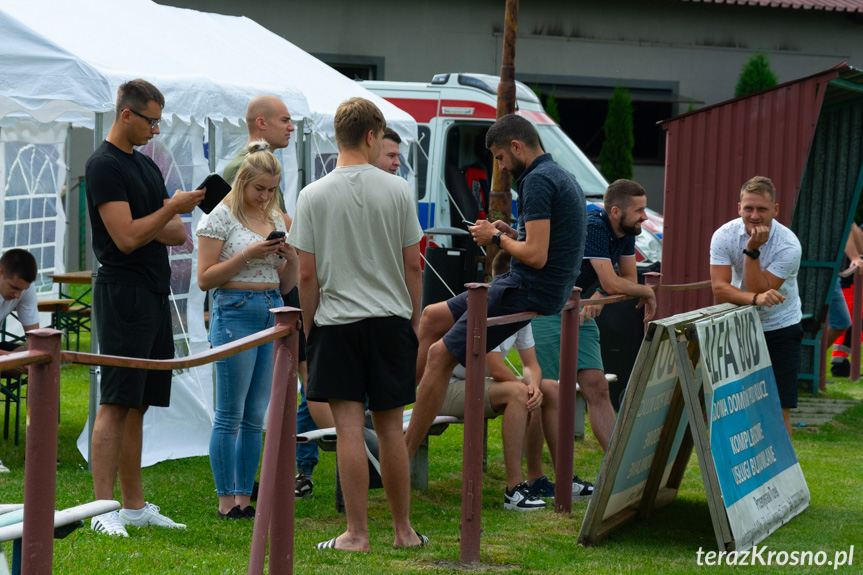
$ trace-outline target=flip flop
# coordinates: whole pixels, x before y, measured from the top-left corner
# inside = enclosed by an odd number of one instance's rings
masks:
[[[429,537],[421,534],[418,531],[414,530],[420,541],[419,545],[406,546],[402,548],[409,549],[416,549],[425,547],[430,541]]]
[[[340,550],[335,547],[336,543],[337,536],[327,541],[320,542],[315,545],[315,548],[319,550]]]

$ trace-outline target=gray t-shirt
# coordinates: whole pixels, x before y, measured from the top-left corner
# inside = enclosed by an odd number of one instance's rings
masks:
[[[412,197],[406,182],[369,164],[336,168],[328,175],[304,188],[299,195],[295,216],[287,241],[298,249],[315,255],[317,277],[322,292],[314,321],[317,326],[343,325],[369,318],[395,316],[411,319],[412,303],[406,286],[402,249],[418,243],[422,235]]]

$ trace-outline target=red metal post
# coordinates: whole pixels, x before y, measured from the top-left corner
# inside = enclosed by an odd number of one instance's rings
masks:
[[[486,355],[487,301],[488,285],[473,283],[467,285],[468,290],[466,360],[465,409],[464,422],[462,499],[460,561],[467,563],[478,563],[480,559],[481,509],[482,483],[482,458],[484,427],[484,391]]]
[[[274,575],[293,574],[295,500],[293,490],[283,488],[293,484],[296,449],[296,415],[298,331],[301,327],[299,320],[300,309],[285,307],[274,309],[276,327],[290,326],[295,328],[289,335],[274,341],[274,358],[273,379],[267,431],[260,480],[257,512],[254,525],[248,573],[252,575],[262,575],[266,553],[268,533],[270,541],[269,574]]]
[[[555,481],[555,512],[570,513],[572,500],[573,453],[574,443],[577,374],[580,296],[581,288],[575,287],[570,297],[573,307],[562,311],[559,386],[558,439],[556,458]]]
[[[61,338],[62,333],[53,329],[38,329],[28,333],[29,350],[49,353],[52,358],[50,363],[36,364],[29,367],[28,383],[26,451],[23,534],[22,543],[22,574],[27,575],[48,574],[52,573],[57,449],[60,391],[59,385]]]
[[[850,363],[851,361],[850,374],[850,382],[858,382],[860,378],[861,333],[861,310],[863,310],[863,275],[855,273],[853,277],[853,302]]]
[[[657,309],[656,314],[653,319],[657,320],[661,318],[659,303],[660,295],[660,287],[662,274],[657,272],[646,272],[643,276],[645,281],[645,285],[652,288],[656,296],[657,304]],[[647,334],[648,324],[644,324],[644,333]],[[646,312],[646,308],[642,311]]]

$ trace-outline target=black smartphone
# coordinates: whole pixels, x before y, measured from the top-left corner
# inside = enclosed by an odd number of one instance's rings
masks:
[[[286,232],[278,230],[273,230],[275,231],[270,232],[265,241],[279,240],[285,237],[286,236]]]
[[[231,191],[231,185],[226,182],[219,174],[213,173],[208,176],[196,189],[206,188],[206,194],[199,206],[204,213],[209,214],[222,200]]]

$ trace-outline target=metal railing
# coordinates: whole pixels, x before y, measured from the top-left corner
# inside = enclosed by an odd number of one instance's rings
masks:
[[[169,360],[154,360],[61,351],[61,332],[53,329],[38,329],[28,333],[29,350],[5,355],[0,358],[0,370],[30,365],[28,401],[28,425],[25,453],[25,477],[22,549],[22,573],[29,575],[51,574],[53,564],[53,524],[56,495],[56,465],[59,416],[61,362],[155,370],[185,369],[210,363],[272,341],[274,345],[274,366],[268,427],[265,443],[257,510],[250,555],[248,574],[262,574],[269,535],[270,545],[269,573],[274,574],[289,574],[293,572],[294,500],[293,493],[275,489],[276,484],[292,482],[296,445],[296,396],[288,390],[296,390],[299,317],[300,309],[283,307],[274,309],[275,326],[252,335],[192,356]]]

